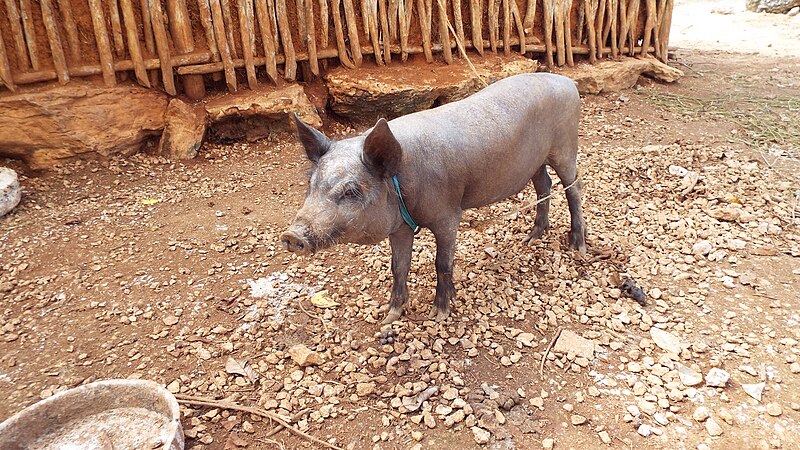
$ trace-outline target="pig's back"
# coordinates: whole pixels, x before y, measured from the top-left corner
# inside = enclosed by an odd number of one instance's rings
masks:
[[[479,207],[518,193],[553,152],[562,152],[567,147],[577,146],[577,131],[580,107],[580,99],[574,83],[568,78],[551,74],[525,74],[511,77],[499,81],[463,100],[447,104],[437,108],[401,117],[390,122],[391,129],[414,164],[428,179],[437,180],[440,189],[458,199],[463,208]]]

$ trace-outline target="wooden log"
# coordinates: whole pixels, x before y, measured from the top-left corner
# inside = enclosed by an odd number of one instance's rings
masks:
[[[439,23],[439,30],[440,44],[442,45],[444,58],[447,64],[451,64],[453,61],[452,51],[450,45],[449,33],[447,25],[449,18],[448,20],[446,5],[446,0],[436,0],[437,4]]]
[[[663,59],[661,53],[661,27],[663,14],[666,6],[666,0],[657,0],[657,8],[654,26],[653,37],[653,46],[655,49],[655,54],[658,59]]]
[[[314,76],[319,76],[319,66],[316,47],[316,29],[314,21],[313,0],[304,0],[305,13],[304,16],[306,23],[306,34],[305,38],[310,59],[309,61],[311,70]]]
[[[511,10],[512,16],[514,20],[516,26],[518,30],[519,48],[520,53],[523,54],[526,52],[526,40],[524,28],[523,19],[521,15],[515,0],[510,0]]]
[[[115,52],[118,57],[123,57],[125,48],[120,17],[119,8],[116,0],[107,0],[109,7],[109,17],[111,25]]]
[[[215,36],[220,54],[222,67],[224,71],[226,83],[230,91],[237,92],[237,82],[233,64],[233,60],[224,25],[224,20],[221,3],[221,0],[210,0],[210,5]]]
[[[417,7],[421,29],[423,51],[427,62],[433,62],[433,58],[431,46],[431,20],[429,15],[427,14],[424,0],[417,0]]]
[[[408,55],[408,40],[410,29],[410,19],[408,10],[413,8],[413,0],[408,0],[408,4],[405,0],[397,0],[398,4],[398,8],[397,12],[398,16],[398,21],[401,61],[406,63]]]
[[[32,10],[30,0],[20,0],[20,13],[31,66],[35,70],[39,70],[40,65],[36,43],[36,38],[35,27],[32,15]]]
[[[605,21],[606,7],[607,0],[599,0],[598,8],[595,14],[596,19],[594,24],[595,30],[596,56],[598,58],[603,58],[603,52],[602,50],[605,44],[603,37],[603,33]]]
[[[515,0],[502,0],[503,18],[503,49],[506,56],[510,55],[511,48],[510,43],[512,22],[511,17],[511,13],[510,2]]]
[[[391,64],[391,38],[389,30],[389,22],[387,10],[388,9],[387,0],[377,0],[378,4],[378,10],[381,28],[381,34],[383,46],[383,60],[387,65]]]
[[[268,17],[271,22],[271,29],[273,36],[273,41],[275,44],[276,53],[280,45],[280,36],[277,19],[276,12],[275,0],[267,0],[267,9]]]
[[[482,0],[470,0],[470,10],[472,30],[472,40],[474,47],[482,57],[484,52],[484,48],[482,34],[482,23],[483,13]],[[534,2],[536,0],[529,0]]]
[[[284,78],[288,80],[296,80],[296,75],[297,65],[296,56],[291,35],[291,28],[288,21],[287,10],[285,0],[275,0],[276,12],[281,39],[281,43],[284,50],[285,61],[284,68]]]
[[[211,11],[209,3],[209,0],[197,0],[200,19],[205,34],[207,47],[216,60],[220,60],[219,52],[214,32],[211,16]]]
[[[359,3],[363,25],[363,30],[369,39],[369,17],[368,0],[360,0]]]
[[[646,19],[644,31],[644,35],[642,39],[642,46],[643,50],[642,56],[646,56],[646,50],[650,45],[650,44],[655,26],[656,16],[656,0],[646,0]]]
[[[595,28],[596,12],[594,0],[584,0],[584,3],[587,29],[588,45],[590,50],[589,57],[590,63],[596,63],[596,32]]]
[[[122,12],[124,27],[126,31],[128,47],[136,78],[139,84],[149,88],[151,86],[144,63],[137,31],[137,25],[131,0],[120,0],[120,5]]]
[[[221,0],[221,7],[223,22],[226,34],[226,38],[232,58],[238,58],[238,53],[236,47],[236,39],[234,35],[234,32],[232,8],[229,0]]]
[[[351,69],[355,68],[355,66],[348,55],[348,53],[344,37],[344,32],[341,14],[341,0],[331,0],[333,1],[331,13],[333,18],[336,43],[339,59],[342,65]]]
[[[157,55],[155,45],[155,41],[152,28],[152,21],[150,15],[149,0],[139,0],[140,4],[142,21],[142,26],[146,52],[147,50],[147,57],[155,56]],[[151,86],[158,86],[158,72],[155,70],[150,70],[148,74]]]
[[[537,0],[528,0],[527,5],[525,17],[523,23],[526,33],[532,33],[535,21]]]
[[[255,0],[256,10],[256,15],[258,22],[262,40],[262,44],[265,56],[265,69],[269,77],[273,82],[277,82],[278,76],[276,58],[276,43],[274,39],[274,35],[271,28],[273,25],[270,19],[266,0]]]
[[[0,81],[8,89],[12,92],[16,92],[16,86],[13,79],[9,62],[8,57],[2,35],[0,35]]]
[[[611,7],[609,15],[610,19],[609,24],[611,48],[611,54],[614,59],[618,58],[619,53],[618,38],[619,11],[621,7],[621,0],[608,0]]]
[[[353,0],[343,0],[343,3],[348,32],[348,37],[353,58],[354,64],[357,68],[362,64],[362,49],[359,40],[359,36]]]
[[[116,80],[113,65],[113,57],[106,27],[104,15],[100,0],[88,0],[94,31],[95,38],[97,45],[103,78],[106,86],[110,87],[116,85]]]
[[[62,21],[66,35],[70,58],[74,64],[79,64],[82,60],[81,55],[80,44],[78,36],[78,32],[72,9],[71,0],[58,0],[58,9],[60,10]]]
[[[50,0],[40,0],[42,15],[50,49],[58,79],[60,84],[66,84],[70,79],[65,58],[56,20]]]
[[[570,66],[574,66],[574,60],[571,33],[572,28],[571,23],[570,13],[572,9],[573,0],[564,0],[564,17],[565,43],[567,64]]]
[[[664,14],[663,16],[664,20],[661,27],[661,49],[662,61],[666,62],[668,59],[668,49],[669,39],[671,28],[672,17],[674,6],[674,0],[666,0],[667,5],[666,5]]]
[[[628,28],[629,31],[628,36],[628,44],[630,51],[629,55],[634,56],[634,49],[636,44],[638,40],[636,33],[638,27],[639,15],[639,11],[641,3],[640,0],[633,0],[632,5],[632,10],[628,14],[629,25]]]
[[[369,28],[366,30],[370,38],[373,48],[373,53],[376,63],[380,66],[385,64],[381,50],[380,37],[378,31],[378,17],[377,4],[378,0],[365,0],[364,3],[366,5],[368,22]]]
[[[586,19],[585,8],[582,4],[577,9],[578,19],[576,27],[576,39],[579,44],[584,44],[584,29],[586,25],[585,23]],[[580,1],[589,1],[587,0],[577,0]]]
[[[328,0],[319,0],[320,17],[321,27],[320,33],[321,44],[322,48],[327,48],[329,44],[329,13]]]
[[[149,0],[150,13],[156,46],[159,58],[162,62],[161,67],[161,76],[166,92],[173,96],[177,95],[174,80],[173,68],[171,64],[171,53],[169,47],[169,42],[164,20],[161,4],[161,0]]]
[[[180,54],[185,54],[192,53],[195,49],[191,26],[192,26],[187,7],[186,0],[167,0],[167,12],[172,40],[176,50]],[[202,76],[186,76],[181,79],[184,92],[190,99],[197,100],[201,99],[205,97],[205,88]],[[136,34],[131,35],[129,32],[128,40],[138,40]],[[119,0],[122,2],[127,0]]]
[[[501,0],[487,0],[488,27],[489,37],[489,47],[492,53],[496,53],[497,49],[498,36],[499,18],[496,13],[497,9],[496,10],[495,5]]]
[[[558,66],[563,66],[566,62],[565,33],[565,17],[564,10],[565,0],[554,0],[555,12],[554,14],[555,18],[556,38],[557,60]]]
[[[543,0],[543,16],[545,33],[546,61],[548,66],[554,66],[553,53],[553,44],[552,40],[553,24],[555,13],[555,7],[554,2],[557,0]]]
[[[399,39],[398,18],[398,0],[388,0],[388,10],[387,14],[388,22],[388,28],[389,36],[392,41],[396,41]]]
[[[30,62],[26,46],[24,33],[22,29],[19,11],[14,0],[5,0],[5,3],[15,50],[19,67],[21,70],[28,69]]]
[[[629,23],[627,16],[628,12],[628,3],[634,0],[618,0],[619,5],[618,26],[618,48],[627,46],[628,29]]]
[[[237,0],[237,8],[242,49],[245,63],[245,69],[249,87],[254,91],[257,87],[257,81],[255,71],[253,48],[250,37],[254,35],[253,24],[248,18],[247,7],[245,2],[249,0]]]
[[[453,0],[453,17],[454,25],[456,33],[457,40],[463,44],[465,40],[465,36],[463,20],[462,13],[462,7],[461,0]]]

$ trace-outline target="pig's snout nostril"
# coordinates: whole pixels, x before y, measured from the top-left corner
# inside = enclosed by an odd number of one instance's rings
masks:
[[[283,247],[287,250],[291,252],[304,253],[308,248],[308,244],[305,239],[293,232],[287,231],[281,235],[280,239]]]

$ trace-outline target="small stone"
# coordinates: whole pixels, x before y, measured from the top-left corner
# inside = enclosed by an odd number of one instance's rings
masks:
[[[705,377],[706,385],[713,387],[725,387],[730,377],[730,374],[724,370],[717,368],[712,368]]]
[[[174,379],[167,387],[167,389],[170,393],[175,394],[180,392],[180,382],[178,379]]]
[[[360,397],[365,397],[370,395],[374,392],[376,387],[376,383],[372,382],[366,383],[358,383],[356,386],[356,394]]]
[[[303,344],[297,344],[289,349],[288,352],[294,362],[300,366],[303,367],[318,365],[323,363],[323,358],[319,353],[312,351],[306,346]]]
[[[652,433],[652,429],[649,425],[645,424],[641,424],[637,429],[637,433],[644,437],[649,437]]]
[[[705,240],[701,240],[694,244],[692,248],[692,254],[700,256],[705,256],[709,254],[713,250],[713,246],[709,241]]]
[[[455,388],[448,388],[442,395],[443,398],[447,400],[453,400],[457,398],[458,396],[458,390]]]
[[[244,421],[242,424],[242,430],[246,432],[247,433],[254,433],[255,431],[255,429],[253,425],[248,421]]]
[[[703,422],[709,418],[710,416],[710,412],[708,408],[704,406],[699,406],[701,407],[696,408],[692,415],[693,419],[698,422]]]
[[[516,336],[516,341],[522,345],[526,347],[534,347],[536,339],[536,335],[529,333],[521,333]]]
[[[657,346],[666,351],[678,355],[682,352],[682,347],[680,339],[674,335],[668,332],[655,327],[651,327],[650,330],[651,337]]]
[[[591,360],[594,356],[594,341],[585,338],[570,330],[563,330],[560,335],[553,348],[553,352],[565,354],[571,353],[578,357],[583,357]]]
[[[643,400],[639,400],[638,405],[639,409],[646,414],[652,416],[656,412],[658,407],[656,403]]]
[[[555,448],[554,447],[555,442],[553,438],[545,438],[542,442],[542,448],[547,450]]]
[[[571,423],[576,426],[582,425],[582,424],[586,423],[586,419],[584,416],[575,414],[571,416]]]
[[[771,416],[776,417],[781,415],[782,413],[782,407],[777,403],[773,402],[766,404],[766,412]]]
[[[701,374],[697,372],[686,366],[679,364],[678,367],[678,374],[681,381],[685,386],[695,386],[700,384],[703,382],[703,378]]]
[[[640,414],[640,409],[635,405],[628,405],[626,409],[629,414],[634,418],[639,416]]]
[[[530,404],[535,407],[542,409],[544,405],[544,399],[541,397],[534,397],[529,400]]]
[[[705,426],[707,431],[710,436],[715,437],[719,436],[723,434],[723,430],[721,426],[712,418],[708,418],[705,422]]]
[[[762,396],[763,391],[765,387],[765,382],[749,384],[742,384],[742,388],[746,393],[757,401],[761,402]]]
[[[475,426],[471,428],[473,435],[474,440],[477,444],[482,445],[487,444],[489,441],[491,436],[490,432],[482,428]]]
[[[416,431],[412,431],[411,436],[415,441],[421,441],[423,437],[423,433],[415,430]]]
[[[604,444],[610,445],[612,441],[610,436],[608,432],[606,431],[602,431],[598,434],[601,440]]]
[[[166,315],[162,320],[165,325],[170,326],[176,325],[179,321],[179,318],[173,315]]]

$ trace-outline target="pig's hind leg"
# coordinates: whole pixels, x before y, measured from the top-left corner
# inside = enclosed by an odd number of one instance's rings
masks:
[[[434,304],[428,317],[438,322],[444,321],[450,315],[450,303],[457,296],[453,280],[453,271],[457,232],[461,217],[463,212],[459,211],[442,223],[431,229],[435,237],[437,250],[435,263],[437,275],[437,283]]]
[[[579,251],[582,256],[586,254],[585,232],[585,223],[582,216],[581,199],[582,184],[580,180],[577,180],[577,173],[576,160],[572,159],[551,165],[561,180],[562,186],[570,188],[565,191],[571,218],[571,225],[568,237],[568,242],[570,247]]]
[[[533,229],[522,242],[532,246],[536,240],[540,239],[543,234],[549,227],[549,215],[550,201],[549,197],[551,192],[552,181],[546,170],[546,165],[542,165],[535,174],[532,179],[539,203],[536,206],[536,212]]]
[[[407,280],[411,262],[414,237],[414,235],[410,228],[404,226],[399,230],[389,236],[392,253],[391,267],[393,278],[393,282],[389,308],[386,318],[383,320],[383,324],[389,324],[399,319],[403,315],[404,307],[408,300],[408,291]]]

